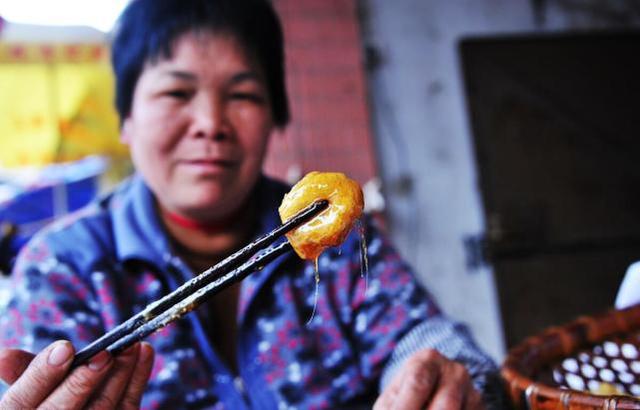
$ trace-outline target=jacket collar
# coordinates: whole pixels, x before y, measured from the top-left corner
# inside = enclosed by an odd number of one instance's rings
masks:
[[[112,212],[114,234],[116,238],[116,253],[119,260],[141,259],[156,264],[161,260],[166,262],[171,255],[171,249],[167,233],[161,222],[154,196],[139,174],[135,174],[114,193],[110,205]],[[260,210],[258,234],[261,235],[272,230],[280,224],[280,220],[277,209],[284,195],[289,189],[286,185],[264,176],[259,179],[254,197]]]
[[[114,235],[116,239],[116,254],[119,261],[123,262],[133,259],[143,260],[158,265],[159,260],[166,261],[170,254],[170,248],[167,235],[160,221],[153,194],[144,182],[140,175],[134,174],[129,180],[122,184],[120,188],[115,193],[110,205],[112,212]]]

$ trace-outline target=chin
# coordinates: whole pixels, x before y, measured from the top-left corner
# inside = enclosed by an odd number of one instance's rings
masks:
[[[208,179],[202,179],[196,182],[194,181],[185,182],[185,184],[178,184],[173,192],[174,203],[187,212],[201,214],[218,215],[231,213],[244,203],[252,190],[251,188],[242,189],[245,185],[237,178],[232,180]]]
[[[185,198],[181,202],[180,208],[192,214],[197,215],[213,217],[213,218],[231,213],[236,209],[242,205],[243,199],[237,195],[209,192],[209,193],[199,195],[195,194],[190,197],[182,197]]]

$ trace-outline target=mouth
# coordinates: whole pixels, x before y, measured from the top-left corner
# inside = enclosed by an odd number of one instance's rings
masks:
[[[183,166],[196,172],[209,173],[215,173],[227,171],[232,169],[237,166],[237,162],[231,160],[219,158],[198,158],[194,159],[190,159],[179,161],[179,164]]]

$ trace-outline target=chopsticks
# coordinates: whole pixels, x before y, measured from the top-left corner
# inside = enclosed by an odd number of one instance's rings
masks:
[[[105,350],[115,355],[157,330],[193,310],[212,296],[229,286],[240,281],[250,274],[261,269],[276,258],[292,249],[288,240],[269,248],[279,237],[301,225],[327,208],[329,204],[327,200],[318,200],[275,229],[257,239],[217,264],[186,282],[174,291],[147,306],[141,311],[76,353],[72,367],[79,366],[101,351]],[[263,252],[252,258],[255,253],[265,248]]]

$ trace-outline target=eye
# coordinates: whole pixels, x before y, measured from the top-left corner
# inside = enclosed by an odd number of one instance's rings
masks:
[[[164,93],[165,96],[176,99],[181,100],[186,100],[190,98],[192,96],[193,92],[189,90],[185,89],[172,89],[174,90],[169,90]]]
[[[261,93],[253,92],[232,92],[229,96],[231,100],[243,101],[247,101],[257,103],[264,103],[265,99]]]

